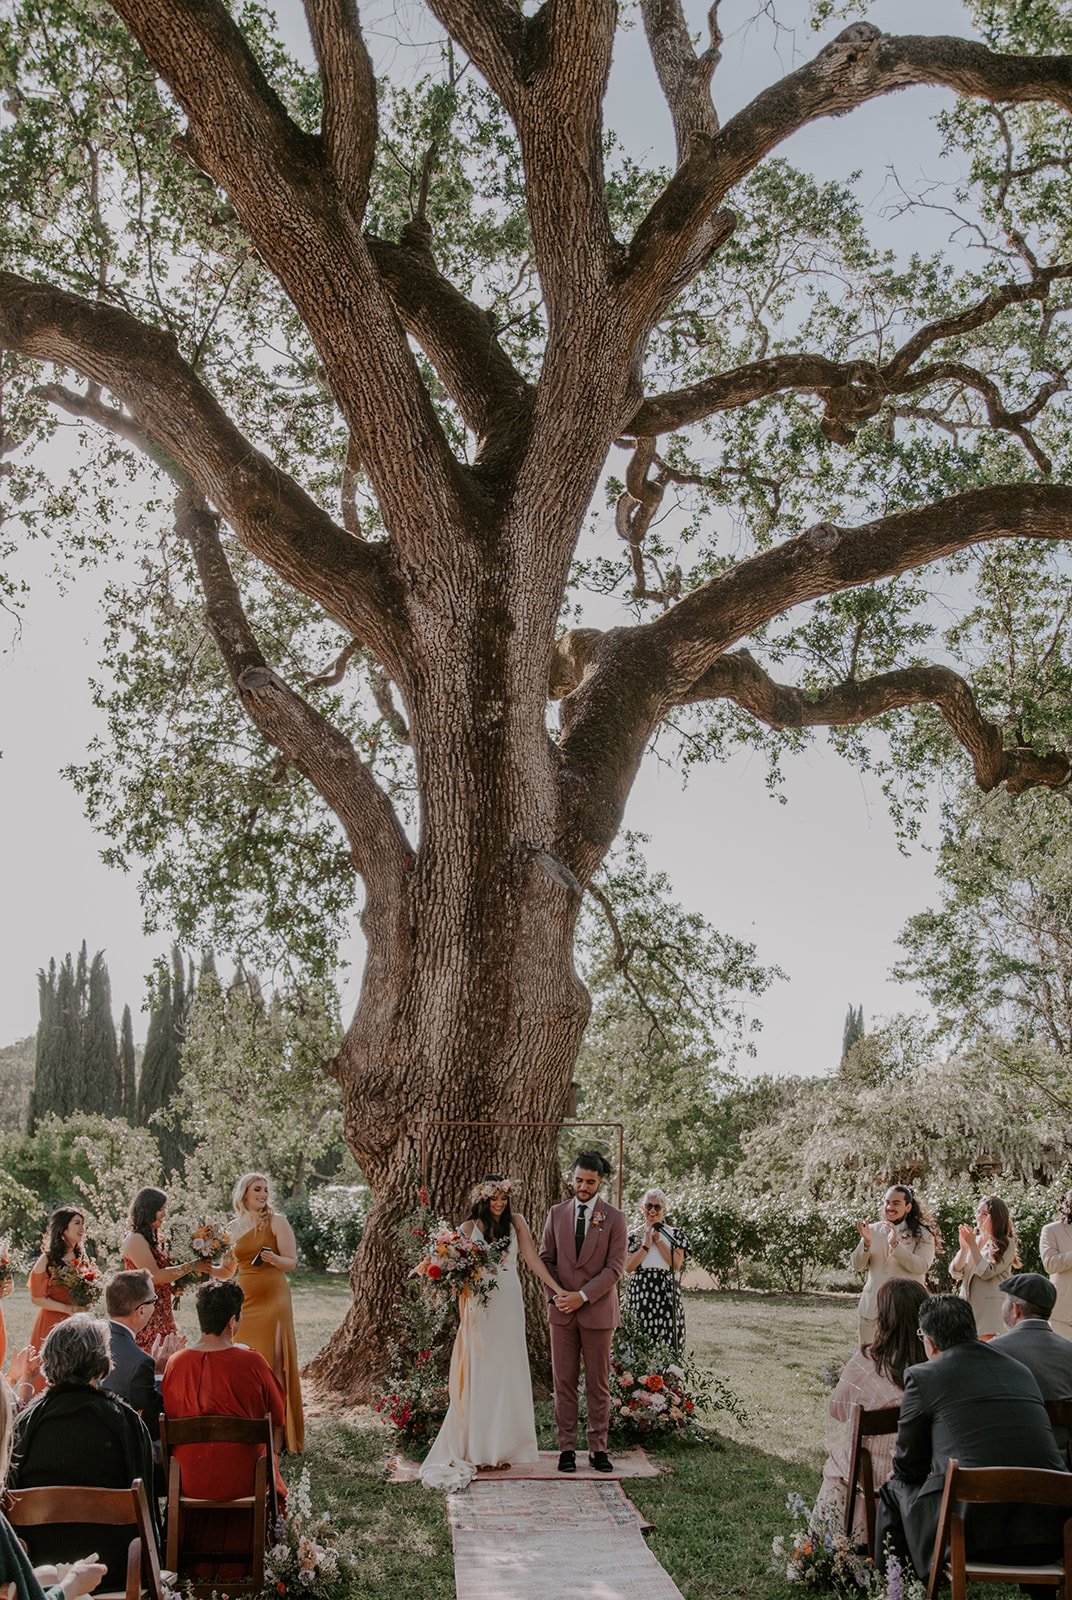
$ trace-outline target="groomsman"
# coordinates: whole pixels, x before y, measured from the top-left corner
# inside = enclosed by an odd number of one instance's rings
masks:
[[[572,1178],[573,1198],[549,1210],[539,1254],[564,1291],[556,1296],[547,1290],[556,1424],[560,1454],[558,1470],[564,1473],[576,1472],[580,1369],[583,1362],[587,1408],[587,1444],[590,1467],[603,1473],[614,1470],[606,1450],[610,1418],[610,1362],[613,1333],[621,1320],[616,1287],[626,1268],[627,1226],[625,1215],[600,1197],[601,1182],[610,1172],[609,1164],[599,1152],[581,1151],[575,1160]]]

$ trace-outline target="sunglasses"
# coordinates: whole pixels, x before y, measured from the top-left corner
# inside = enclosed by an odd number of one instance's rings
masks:
[[[643,1209],[647,1211],[660,1211],[664,1208],[657,1203],[647,1202],[644,1205]]]

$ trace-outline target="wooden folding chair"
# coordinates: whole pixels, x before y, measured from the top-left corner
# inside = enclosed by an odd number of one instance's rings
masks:
[[[1056,1433],[1059,1427],[1068,1431],[1068,1441],[1063,1449],[1071,1467],[1072,1465],[1072,1399],[1046,1400],[1045,1405],[1050,1422]]]
[[[950,1582],[953,1600],[966,1600],[968,1582],[1054,1586],[1058,1600],[1064,1593],[1066,1573],[1072,1574],[1072,1473],[1019,1467],[961,1468],[955,1459],[948,1461],[927,1589],[928,1600],[934,1600],[943,1580]],[[1062,1560],[1040,1565],[1021,1565],[967,1558],[962,1504],[1020,1504],[1061,1508],[1065,1511]],[[947,1542],[950,1554],[945,1556]]]
[[[867,1443],[868,1438],[897,1433],[899,1419],[899,1406],[867,1409],[855,1402],[850,1413],[850,1448],[844,1526],[846,1536],[852,1539],[857,1495],[862,1497],[866,1528],[867,1553],[873,1559],[875,1555],[876,1506],[877,1493],[874,1481],[873,1463]]]
[[[57,1523],[82,1523],[137,1528],[137,1535],[128,1546],[126,1581],[124,1590],[95,1591],[94,1600],[164,1600],[164,1585],[145,1487],[141,1479],[135,1479],[130,1489],[112,1489],[59,1485],[8,1491],[7,1518],[15,1528],[41,1527]]]
[[[247,1577],[223,1580],[192,1581],[187,1584],[195,1595],[209,1595],[223,1585],[228,1593],[260,1590],[264,1584],[264,1554],[269,1527],[274,1527],[278,1512],[274,1470],[272,1425],[270,1416],[258,1419],[221,1416],[182,1418],[160,1417],[161,1444],[167,1492],[166,1535],[166,1565],[183,1579],[180,1522],[182,1512],[207,1511],[249,1511],[251,1532]],[[251,1493],[229,1500],[196,1499],[183,1493],[180,1461],[173,1455],[176,1448],[185,1444],[222,1444],[265,1445],[265,1451],[255,1460]],[[199,1549],[190,1553],[190,1561],[242,1564],[243,1554],[225,1550]]]

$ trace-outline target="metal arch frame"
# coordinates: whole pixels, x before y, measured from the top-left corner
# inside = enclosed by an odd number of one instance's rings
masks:
[[[573,1128],[604,1129],[611,1128],[617,1131],[618,1154],[617,1179],[617,1206],[621,1210],[624,1160],[624,1124],[612,1122],[564,1121],[536,1121],[506,1122],[479,1120],[431,1120],[419,1122],[420,1138],[421,1177],[422,1186],[427,1187],[427,1147],[426,1138],[429,1129],[437,1128],[557,1129]]]

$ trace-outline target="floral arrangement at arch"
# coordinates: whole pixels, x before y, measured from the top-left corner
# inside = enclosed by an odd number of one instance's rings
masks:
[[[670,1434],[702,1438],[715,1413],[725,1412],[744,1423],[746,1416],[733,1392],[716,1374],[645,1338],[635,1321],[627,1318],[619,1329],[612,1350],[610,1377],[611,1407],[610,1433],[620,1442],[635,1443]]]
[[[418,1447],[430,1445],[442,1423],[449,1405],[448,1385],[436,1368],[431,1348],[417,1350],[408,1363],[396,1362],[386,1389],[375,1402],[375,1409],[395,1430],[402,1445]]]

